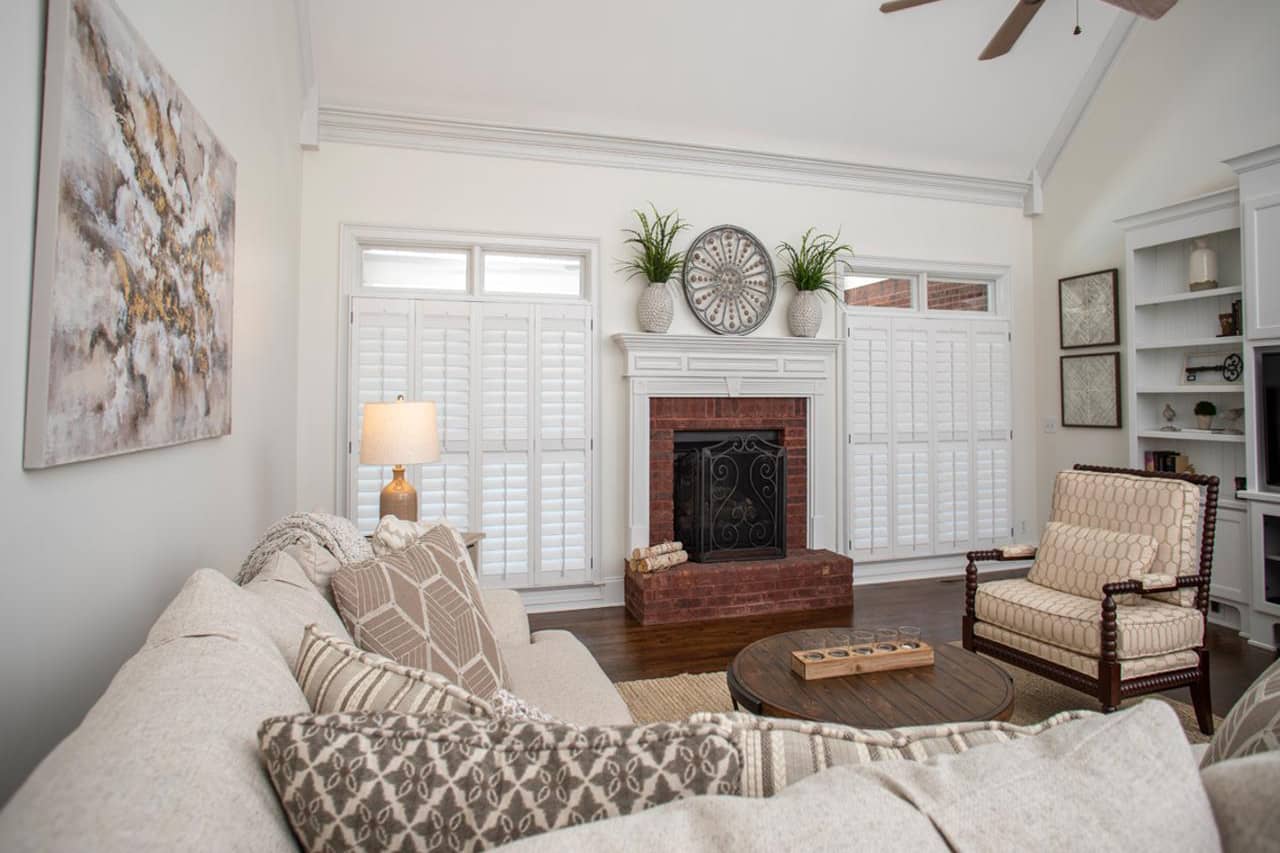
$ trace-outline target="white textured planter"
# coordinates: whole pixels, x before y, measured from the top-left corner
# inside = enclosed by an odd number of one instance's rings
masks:
[[[666,282],[650,282],[642,293],[638,303],[638,320],[642,331],[652,333],[667,333],[672,321],[674,310],[673,300],[670,289]]]
[[[1201,430],[1209,430],[1212,428],[1213,416],[1211,415],[1196,415],[1197,427]]]
[[[793,336],[810,338],[815,337],[820,329],[823,317],[822,313],[821,294],[814,291],[797,291],[788,311],[789,326]]]

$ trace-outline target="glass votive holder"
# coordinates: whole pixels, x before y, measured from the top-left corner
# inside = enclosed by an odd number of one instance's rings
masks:
[[[897,628],[884,627],[877,627],[874,632],[875,640],[875,648],[879,651],[892,651],[897,649],[899,637]]]
[[[907,649],[918,649],[922,647],[921,638],[921,628],[914,626],[900,626],[897,630],[899,641],[902,648]]]
[[[855,629],[850,634],[850,644],[854,646],[870,646],[874,644],[875,640],[875,635],[873,631],[865,629]],[[869,653],[869,649],[863,653]]]

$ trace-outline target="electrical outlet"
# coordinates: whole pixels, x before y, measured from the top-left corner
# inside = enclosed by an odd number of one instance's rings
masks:
[[[1057,422],[1055,418],[1050,417],[1043,420],[1043,432],[1047,434],[1055,433],[1057,430]]]
[[[1027,524],[1026,520],[1022,520],[1019,524],[1020,534],[1026,535],[1027,531]]]

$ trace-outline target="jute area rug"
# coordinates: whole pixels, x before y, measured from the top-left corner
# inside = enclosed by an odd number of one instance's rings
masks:
[[[684,674],[672,677],[629,681],[615,684],[637,722],[643,723],[684,719],[695,712],[727,712],[733,710],[724,672]],[[1019,725],[1036,723],[1061,711],[1077,709],[1099,710],[1098,703],[1090,697],[1044,678],[998,661],[993,661],[1010,674],[1014,685],[1014,709],[1009,722]],[[1204,743],[1209,739],[1200,733],[1190,704],[1155,694],[1148,697],[1167,704],[1176,712],[1190,743]],[[1137,698],[1124,701],[1121,707],[1128,707],[1143,699]],[[1215,724],[1221,724],[1221,717],[1215,717]]]

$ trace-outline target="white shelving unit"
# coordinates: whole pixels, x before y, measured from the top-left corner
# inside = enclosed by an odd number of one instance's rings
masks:
[[[1187,353],[1202,355],[1219,351],[1244,356],[1244,338],[1240,335],[1220,337],[1219,315],[1232,311],[1232,301],[1244,299],[1239,194],[1232,188],[1118,220],[1125,232],[1126,260],[1123,288],[1125,296],[1125,423],[1128,430],[1131,466],[1142,468],[1148,451],[1171,450],[1186,455],[1197,472],[1219,476],[1221,485],[1211,601],[1216,603],[1210,618],[1240,630],[1249,628],[1253,584],[1248,570],[1248,505],[1234,499],[1234,478],[1246,473],[1246,436],[1198,429],[1193,407],[1202,399],[1213,403],[1218,411],[1214,424],[1221,426],[1228,410],[1245,407],[1245,381],[1226,382],[1221,373],[1198,373],[1196,383],[1184,379]],[[1210,290],[1188,291],[1187,278],[1190,254],[1197,240],[1204,240],[1217,252],[1220,287]],[[1174,407],[1178,431],[1166,431],[1163,413],[1166,404]]]

